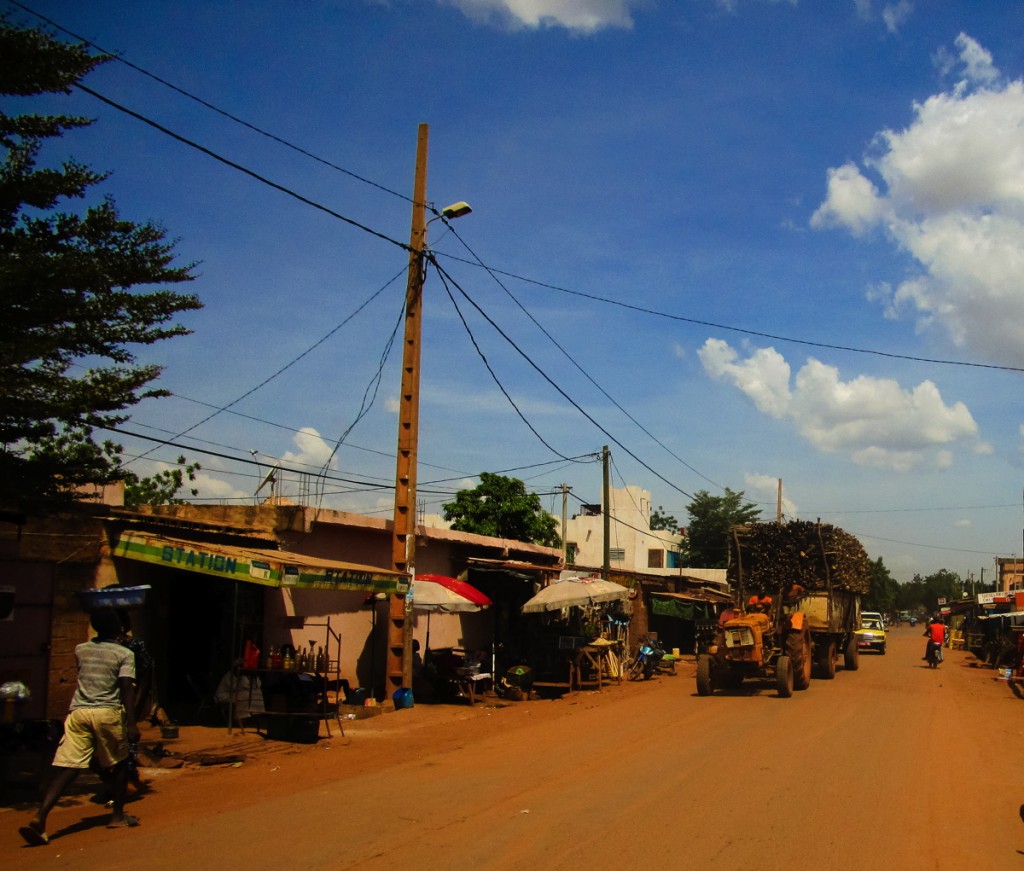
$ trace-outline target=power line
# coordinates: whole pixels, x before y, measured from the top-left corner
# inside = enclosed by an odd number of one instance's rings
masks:
[[[645,434],[675,459],[692,472],[720,489],[725,488],[702,473],[680,457],[645,427],[602,387],[532,314],[498,277],[481,259],[456,230],[449,225],[449,229],[468,252],[475,258],[478,265],[485,269],[492,278],[505,293],[542,333],[585,378],[621,412]]]
[[[342,167],[229,112],[128,60],[120,53],[110,51],[59,24],[16,0],[7,0],[13,5],[18,7],[81,43],[90,47],[162,85],[220,115],[254,132],[328,167],[370,186],[408,202],[414,201],[408,196]]]
[[[1024,367],[1017,367],[975,362],[922,357],[870,349],[828,343],[785,336],[664,312],[581,291],[574,290],[494,268],[450,254],[441,254],[449,259],[469,265],[484,268],[488,271],[543,288],[648,315],[710,328],[782,342],[820,348],[930,364],[968,367],[1011,372],[1024,372]]]
[[[75,87],[108,105],[130,116],[176,140],[205,154],[217,161],[238,171],[278,191],[360,230],[406,251],[412,250],[409,244],[394,239],[311,199],[291,189],[273,181],[238,163],[169,129],[147,117],[104,96],[80,83],[74,83]]]
[[[611,434],[571,397],[518,346],[497,324],[467,293],[449,274],[445,273],[448,278],[461,294],[512,348],[566,400],[601,432],[629,455],[633,459],[667,485],[688,498],[693,499],[693,496],[655,470]],[[434,259],[434,265],[439,271],[443,271]]]

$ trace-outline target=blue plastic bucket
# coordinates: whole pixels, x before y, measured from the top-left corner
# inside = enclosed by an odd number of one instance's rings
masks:
[[[400,688],[393,693],[392,699],[396,710],[410,708],[414,707],[414,700],[411,688]]]

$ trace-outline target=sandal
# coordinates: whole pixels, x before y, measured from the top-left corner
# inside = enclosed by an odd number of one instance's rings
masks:
[[[30,823],[19,828],[19,833],[29,846],[46,846],[49,842],[48,834],[35,823]]]
[[[124,814],[120,821],[108,823],[107,828],[137,827],[141,824],[139,818],[129,814]]]

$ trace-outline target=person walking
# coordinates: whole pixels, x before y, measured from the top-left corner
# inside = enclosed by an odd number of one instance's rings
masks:
[[[45,827],[49,813],[80,772],[89,768],[93,759],[108,772],[113,789],[113,812],[107,828],[135,827],[139,825],[138,818],[123,812],[127,788],[129,742],[137,742],[140,736],[135,717],[134,681],[135,677],[135,654],[117,641],[121,631],[121,621],[113,608],[104,608],[93,611],[90,622],[97,636],[77,646],[78,678],[77,685],[64,726],[64,734],[57,748],[51,767],[50,781],[38,810],[31,820],[18,831],[29,845],[40,846],[50,843]]]

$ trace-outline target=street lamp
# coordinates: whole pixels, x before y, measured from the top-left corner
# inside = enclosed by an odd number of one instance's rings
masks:
[[[421,123],[418,129],[417,157],[414,186],[406,300],[401,389],[399,404],[398,442],[392,548],[392,569],[415,576],[416,477],[417,471],[422,293],[425,277],[426,235],[426,174],[429,126]],[[392,691],[411,686],[412,607],[403,590],[390,596],[386,676],[388,689]],[[473,209],[465,202],[461,201],[448,206],[431,220],[456,218],[470,213]]]

